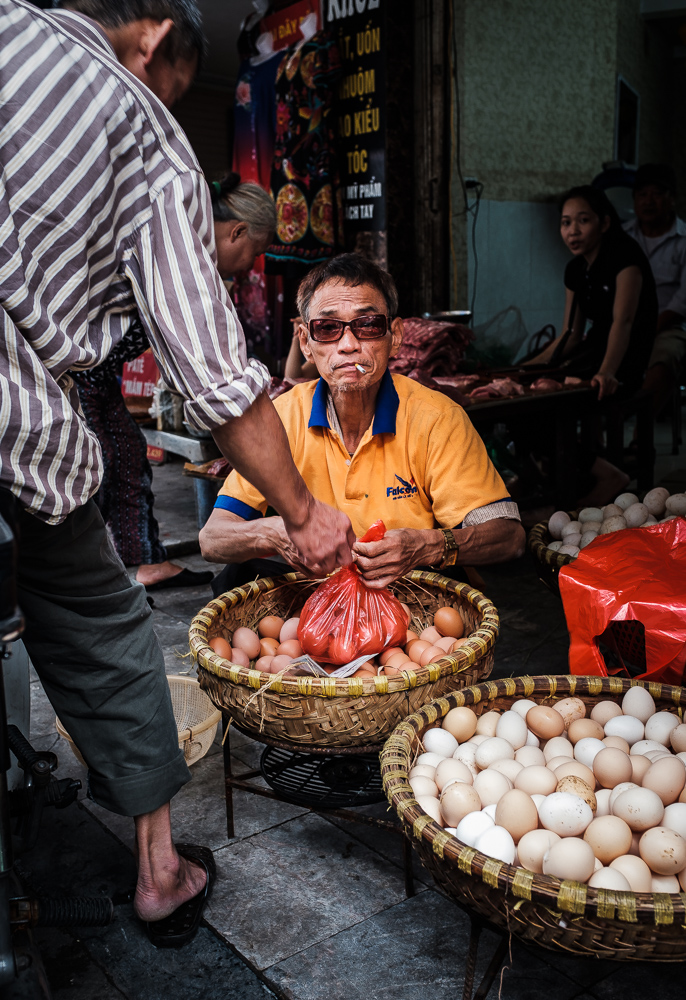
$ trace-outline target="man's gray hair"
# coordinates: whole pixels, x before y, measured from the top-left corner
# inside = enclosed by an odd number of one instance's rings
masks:
[[[60,8],[77,12],[89,17],[105,28],[119,28],[138,20],[149,19],[159,22],[169,19],[173,20],[175,26],[167,38],[163,53],[172,65],[180,58],[189,61],[197,56],[199,67],[206,54],[207,44],[202,28],[202,16],[195,0],[53,0],[53,8]]]

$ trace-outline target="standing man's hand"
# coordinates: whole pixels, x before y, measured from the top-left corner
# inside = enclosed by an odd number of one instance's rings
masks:
[[[314,576],[324,576],[341,566],[350,564],[352,560],[352,547],[355,542],[355,535],[349,518],[343,513],[323,503],[312,498],[305,519],[299,523],[294,523],[283,517],[286,532],[299,555],[299,560]]]

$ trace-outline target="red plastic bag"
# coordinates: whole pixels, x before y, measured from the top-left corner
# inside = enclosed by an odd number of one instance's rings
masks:
[[[298,630],[298,638],[304,652],[319,662],[340,665],[349,663],[362,654],[372,656],[390,646],[404,646],[407,632],[407,619],[399,601],[387,590],[372,590],[366,587],[354,565],[345,567],[318,587],[302,608]],[[383,521],[376,521],[359,541],[368,542],[382,540],[386,531]]]
[[[641,622],[645,631],[645,673],[639,677],[679,686],[682,682],[686,658],[686,519],[677,519],[645,528],[629,529],[599,537],[583,550],[575,562],[559,571],[559,584],[570,636],[569,666],[572,674],[609,675],[596,641],[613,622]]]

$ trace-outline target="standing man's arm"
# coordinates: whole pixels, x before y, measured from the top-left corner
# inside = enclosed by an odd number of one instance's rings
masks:
[[[284,428],[265,392],[271,377],[261,362],[247,359],[243,333],[215,264],[211,207],[208,189],[202,174],[190,172],[175,175],[152,201],[152,219],[134,233],[124,256],[124,273],[131,282],[138,309],[165,382],[185,397],[185,416],[194,426],[211,432],[225,456],[239,472],[251,481],[283,518],[286,528],[305,565],[318,576],[350,562],[354,534],[347,516],[313,499],[293,462]]]

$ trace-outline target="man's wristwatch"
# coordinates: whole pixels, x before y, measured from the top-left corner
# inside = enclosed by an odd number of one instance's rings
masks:
[[[444,537],[445,543],[444,556],[439,568],[444,568],[452,566],[456,564],[459,553],[459,545],[455,538],[453,530],[444,528],[440,528]]]

